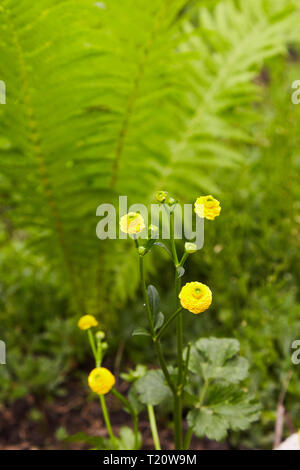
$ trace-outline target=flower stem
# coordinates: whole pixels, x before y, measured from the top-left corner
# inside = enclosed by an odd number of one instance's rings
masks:
[[[152,405],[147,405],[148,414],[149,418],[150,426],[152,434],[155,450],[161,450],[161,448],[157,427],[154,409]]]
[[[160,364],[162,370],[166,380],[170,388],[174,395],[176,394],[176,389],[172,381],[169,373],[167,367],[163,354],[161,344],[159,340],[154,343],[155,345],[156,354],[157,354]]]
[[[119,392],[114,388],[111,391],[116,398],[120,401],[129,412],[131,414],[133,422],[135,439],[135,449],[138,449],[139,445],[139,438],[138,421],[138,417],[136,412],[130,402]]]
[[[152,336],[153,337],[155,332],[154,331],[154,322],[153,317],[150,306],[149,301],[146,284],[144,274],[144,268],[143,257],[139,256],[140,275],[143,293],[144,300],[147,312],[148,318],[149,323]]]
[[[209,380],[206,380],[203,385],[199,399],[199,401],[198,406],[201,407],[204,401],[209,384]],[[184,450],[188,450],[190,446],[191,439],[193,434],[193,429],[191,428],[189,428],[185,436],[184,443]]]
[[[177,317],[177,324],[176,328],[177,340],[177,361],[178,371],[177,392],[174,398],[174,414],[175,436],[175,449],[180,450],[182,447],[182,400],[183,378],[183,338],[182,315],[181,310]],[[175,286],[176,306],[179,306],[179,301],[178,297],[180,292],[181,282],[177,272],[177,267],[180,265],[178,259],[174,236],[175,232],[174,217],[174,211],[172,211],[170,215],[170,232],[171,250],[173,255],[173,259],[175,267]]]
[[[156,340],[160,338],[167,328],[178,315],[181,311],[182,309],[181,305],[168,319],[159,331],[156,336]]]
[[[95,343],[94,337],[92,333],[91,329],[88,329],[87,334],[88,332],[88,337],[91,347],[96,364],[97,368],[97,350]]]
[[[149,302],[149,300],[145,281],[144,272],[144,268],[143,257],[139,256],[139,260],[140,274],[143,296],[146,308],[151,332],[153,340],[155,339],[155,335],[153,318]],[[169,373],[167,367],[163,354],[160,342],[159,340],[154,341],[156,353],[158,357],[160,364],[162,370],[164,374],[166,380],[173,393],[175,393],[175,389],[173,384]]]
[[[107,429],[108,433],[114,448],[115,450],[117,447],[117,443],[116,438],[113,432],[108,412],[104,395],[99,395],[101,407],[102,407],[102,411],[104,419]]]

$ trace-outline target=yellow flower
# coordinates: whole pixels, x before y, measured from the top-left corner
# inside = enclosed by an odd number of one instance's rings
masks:
[[[137,234],[141,232],[142,232],[145,227],[145,225],[143,217],[138,213],[133,212],[129,212],[129,213],[123,216],[120,220],[120,227],[122,231],[122,232],[130,234]]]
[[[202,218],[205,218],[209,220],[214,220],[215,218],[216,217],[220,215],[221,209],[220,202],[217,200],[213,198],[214,197],[210,195],[208,196],[203,196],[198,198],[195,203],[195,211],[198,216]]]
[[[85,315],[80,318],[78,322],[78,327],[82,330],[86,330],[92,327],[98,326],[98,322],[94,316],[90,315]]]
[[[89,375],[88,380],[88,384],[92,391],[99,395],[103,395],[108,393],[112,389],[115,384],[115,378],[113,374],[107,369],[102,367],[99,367],[92,370]]]
[[[181,289],[179,296],[182,307],[186,309],[195,314],[198,314],[203,312],[209,308],[212,302],[212,293],[208,286],[197,281],[188,283]]]

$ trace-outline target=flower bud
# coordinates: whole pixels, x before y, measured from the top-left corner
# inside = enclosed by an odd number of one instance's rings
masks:
[[[164,191],[157,191],[155,195],[155,199],[160,203],[164,203],[167,197],[167,193]]]
[[[145,255],[147,251],[145,247],[144,246],[140,246],[138,249],[138,252],[140,256],[144,256]]]
[[[102,331],[97,331],[95,337],[96,335],[97,340],[101,340],[100,341],[104,339],[105,337],[105,333]]]
[[[170,207],[171,207],[177,203],[178,201],[172,197],[168,197],[166,201],[166,204]]]
[[[191,254],[192,254],[198,251],[197,249],[197,245],[193,243],[187,242],[185,244],[185,249],[186,253]]]
[[[149,228],[149,235],[152,239],[159,231],[158,227],[154,225],[150,225]]]

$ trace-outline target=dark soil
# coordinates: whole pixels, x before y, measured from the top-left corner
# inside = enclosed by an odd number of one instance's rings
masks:
[[[88,402],[86,390],[78,382],[69,384],[68,393],[63,397],[58,397],[53,401],[46,401],[33,396],[28,396],[17,401],[12,405],[0,408],[0,450],[35,450],[58,449],[71,449],[80,450],[89,448],[85,443],[66,443],[58,439],[58,430],[64,429],[69,436],[82,431],[91,436],[107,436],[101,413],[98,400]],[[120,427],[126,425],[131,426],[130,417],[120,409],[119,404],[113,396],[107,395],[107,401],[115,434],[118,434]],[[173,432],[165,427],[165,423],[158,423],[162,449],[173,450]],[[141,416],[139,427],[143,437],[143,448],[147,450],[153,449],[152,437],[146,417]],[[191,448],[195,450],[218,449],[228,449],[228,446],[209,441],[193,439]],[[121,392],[128,387],[125,383],[118,387]]]

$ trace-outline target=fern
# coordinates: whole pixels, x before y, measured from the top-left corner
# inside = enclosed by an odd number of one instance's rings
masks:
[[[218,191],[217,168],[234,166],[241,162],[243,145],[253,142],[248,126],[258,117],[252,105],[259,97],[259,88],[253,81],[267,58],[284,53],[288,42],[295,40],[293,36],[298,18],[295,1],[256,0],[235,2],[228,0],[218,3],[214,9],[201,7],[206,2],[197,2],[193,10],[187,9],[185,0],[109,0],[97,3],[85,0],[40,0],[34,3],[27,0],[0,0],[0,79],[7,83],[7,105],[0,108],[0,170],[14,190],[4,205],[15,227],[25,229],[29,235],[28,240],[36,251],[42,251],[71,287],[70,295],[78,311],[106,311],[108,304],[122,305],[128,295],[133,295],[137,284],[136,267],[126,243],[99,242],[95,234],[97,206],[103,202],[117,202],[118,195],[127,195],[130,203],[150,200],[154,191],[164,187],[178,195],[186,195],[188,186],[189,198],[203,190]],[[190,14],[197,12],[197,21],[190,21]]]

